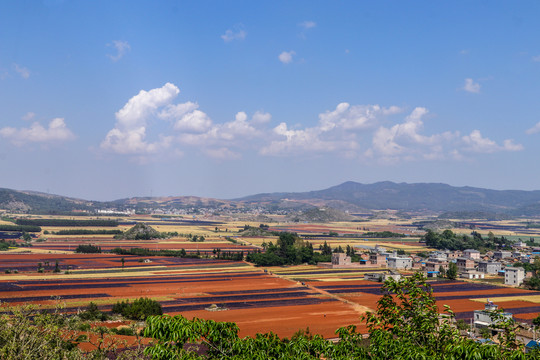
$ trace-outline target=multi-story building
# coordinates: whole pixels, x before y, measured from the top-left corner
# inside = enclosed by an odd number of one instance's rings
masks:
[[[496,275],[502,268],[502,264],[500,262],[490,261],[480,261],[478,264],[478,271],[488,274],[492,274]]]
[[[477,260],[480,259],[480,253],[478,250],[472,249],[467,249],[463,251],[463,257],[464,257]]]
[[[449,265],[447,261],[442,261],[437,259],[429,258],[425,263],[425,271],[429,272],[433,272],[435,271],[439,272],[442,267],[445,271],[448,270]]]
[[[376,265],[382,267],[386,267],[387,265],[387,257],[383,255],[375,253],[371,253],[373,254],[370,254],[369,261],[372,265]]]
[[[351,265],[351,257],[350,257],[343,253],[333,253],[331,259],[332,265]]]
[[[411,269],[412,267],[412,259],[409,257],[396,257],[392,256],[387,258],[387,265],[389,269]]]
[[[513,254],[509,251],[495,251],[493,254],[493,258],[496,259],[503,259],[510,258],[512,255]]]
[[[456,259],[456,264],[459,272],[463,272],[467,270],[474,269],[475,265],[475,263],[473,259],[461,257]]]
[[[523,268],[519,267],[506,267],[505,270],[505,284],[508,285],[514,286],[518,286],[522,284],[525,277],[525,272]]]
[[[498,305],[496,305],[488,299],[488,301],[485,305],[485,310],[474,310],[474,327],[478,329],[483,328],[489,328],[502,320],[501,316],[508,319],[512,319],[512,314],[506,312],[499,314],[501,315],[496,317],[492,316],[498,311]]]

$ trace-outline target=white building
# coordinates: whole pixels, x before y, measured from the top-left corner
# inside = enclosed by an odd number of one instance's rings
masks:
[[[412,258],[408,257],[396,257],[392,256],[387,258],[387,267],[390,269],[411,269],[412,267]]]
[[[460,274],[460,278],[473,279],[484,279],[485,275],[485,273],[471,269],[467,269],[469,270],[466,270]]]
[[[498,308],[498,305],[492,304],[494,303],[488,300],[488,303],[485,304],[485,310],[474,310],[474,327],[478,329],[487,327],[488,328],[501,321],[503,319],[494,317]],[[505,312],[500,314],[503,318],[511,319],[513,314]]]
[[[518,286],[522,284],[525,277],[525,272],[523,268],[519,267],[506,267],[505,270],[505,284],[508,285],[514,286]]]

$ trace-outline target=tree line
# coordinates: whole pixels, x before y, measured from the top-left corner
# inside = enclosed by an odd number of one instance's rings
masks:
[[[66,230],[60,230],[55,232],[51,232],[52,234],[61,235],[114,235],[120,234],[124,233],[120,230],[103,230],[105,229],[100,230],[80,229],[70,229]]]
[[[425,242],[426,246],[437,249],[444,250],[458,250],[475,249],[481,251],[488,250],[492,250],[511,247],[512,242],[503,236],[497,237],[490,232],[487,237],[483,237],[480,233],[473,231],[469,237],[469,235],[457,234],[449,230],[445,230],[441,233],[435,232],[432,230],[428,230],[423,236],[421,240]]]
[[[263,243],[264,252],[249,253],[246,258],[247,262],[251,262],[259,266],[276,266],[298,264],[306,263],[313,264],[325,261],[327,262],[331,260],[331,254],[315,252],[311,243],[300,238],[296,233],[281,232],[275,246],[272,242],[268,243]]]
[[[41,229],[42,230],[40,226],[32,225],[5,225],[1,224],[0,227],[0,231],[6,231],[27,232],[41,232]]]
[[[96,226],[110,227],[114,227],[118,226],[118,221],[114,220],[104,220],[100,219],[92,220],[84,220],[62,219],[17,219],[16,222],[17,225],[49,226],[55,226],[59,227],[63,226],[68,227]]]

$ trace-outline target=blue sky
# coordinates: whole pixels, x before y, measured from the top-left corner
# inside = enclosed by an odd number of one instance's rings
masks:
[[[47,192],[96,200],[109,200],[132,196],[189,195],[230,198],[262,192],[318,190],[350,180],[366,183],[387,180],[402,182],[436,182],[501,189],[539,189],[540,113],[540,3],[535,1],[414,1],[57,1],[5,1],[0,4],[0,187]]]

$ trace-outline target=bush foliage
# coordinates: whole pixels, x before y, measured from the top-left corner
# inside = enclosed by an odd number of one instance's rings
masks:
[[[161,305],[158,301],[147,298],[142,298],[134,300],[131,304],[128,299],[127,301],[117,302],[112,308],[112,313],[121,314],[123,317],[134,320],[145,320],[149,316],[160,315],[164,314],[163,313]]]

